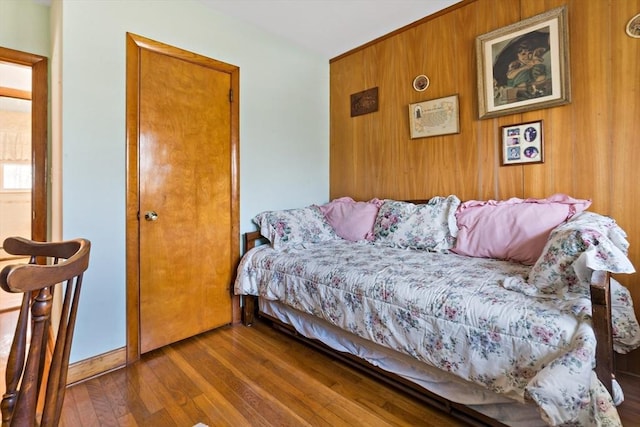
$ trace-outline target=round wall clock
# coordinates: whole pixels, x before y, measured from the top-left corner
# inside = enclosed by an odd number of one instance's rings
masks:
[[[417,91],[423,91],[427,89],[430,83],[429,78],[425,75],[418,75],[413,81],[413,88]]]

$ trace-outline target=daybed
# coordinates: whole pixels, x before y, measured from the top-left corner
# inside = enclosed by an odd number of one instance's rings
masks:
[[[627,256],[628,243],[624,232],[611,218],[585,211],[591,202],[556,194],[546,199],[512,199],[501,201],[470,201],[463,203],[455,196],[437,197],[419,203],[391,200],[354,201],[345,197],[324,205],[261,213],[254,219],[261,231],[248,233],[246,251],[238,268],[234,291],[243,298],[246,325],[252,322],[254,298],[259,296],[259,314],[290,332],[362,366],[460,418],[479,425],[621,425],[615,406],[624,398],[614,377],[613,350],[624,353],[640,346],[640,332],[628,290],[608,274],[635,272]],[[262,234],[271,244],[252,247]]]

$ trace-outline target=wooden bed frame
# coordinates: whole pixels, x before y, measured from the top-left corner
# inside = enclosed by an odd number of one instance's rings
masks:
[[[243,325],[250,326],[259,317],[268,321],[273,327],[374,377],[413,396],[418,399],[474,426],[503,426],[505,425],[462,404],[451,401],[427,390],[412,382],[392,373],[382,370],[355,356],[337,351],[319,341],[307,338],[298,333],[291,326],[258,311],[258,297],[243,295],[242,319]],[[613,396],[612,383],[615,378],[614,356],[612,332],[611,314],[610,278],[608,272],[600,271],[595,271],[592,276],[592,282],[590,288],[592,307],[592,322],[597,341],[596,354],[596,375]],[[256,246],[257,241],[268,241],[257,231],[244,234],[244,249],[245,253]]]

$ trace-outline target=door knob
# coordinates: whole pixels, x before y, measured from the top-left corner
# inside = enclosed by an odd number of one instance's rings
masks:
[[[158,214],[154,211],[147,211],[145,214],[145,219],[148,221],[156,221],[158,218]]]

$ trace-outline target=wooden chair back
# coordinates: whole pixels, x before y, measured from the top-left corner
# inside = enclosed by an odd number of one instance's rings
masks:
[[[11,237],[4,240],[3,247],[8,254],[31,257],[29,263],[5,266],[0,272],[0,286],[5,292],[24,293],[16,328],[6,367],[6,390],[0,405],[2,416],[2,427],[27,426],[39,425],[45,427],[58,425],[65,393],[69,358],[83,274],[89,266],[90,242],[84,238],[60,242],[36,242],[18,237]],[[57,335],[53,336],[51,325],[51,315],[54,292],[64,292]],[[30,332],[31,336],[29,346],[26,341]]]

